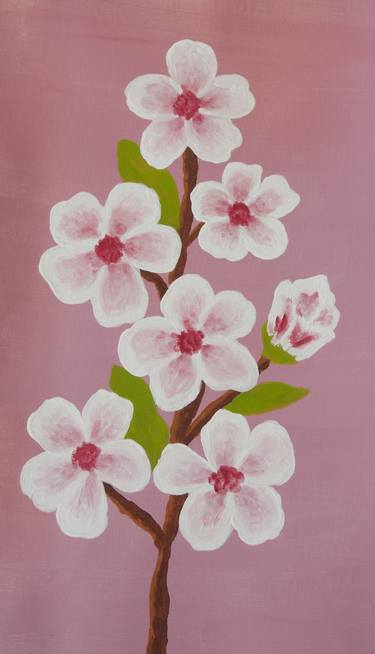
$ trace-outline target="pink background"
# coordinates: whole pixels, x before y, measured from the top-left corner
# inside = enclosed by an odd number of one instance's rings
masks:
[[[282,279],[304,277],[323,272],[328,275],[342,313],[336,341],[302,365],[269,369],[263,379],[279,379],[311,387],[311,396],[291,408],[271,414],[290,430],[298,462],[294,478],[281,489],[287,521],[280,539],[252,549],[234,537],[215,553],[195,553],[179,535],[175,544],[170,576],[171,603],[170,654],[225,654],[230,651],[266,654],[373,654],[375,650],[375,510],[375,442],[373,430],[374,310],[373,292],[374,246],[374,103],[375,5],[371,0],[352,3],[341,0],[188,0],[71,1],[3,0],[0,5],[1,100],[2,146],[0,162],[2,317],[1,432],[2,576],[0,584],[2,651],[11,654],[142,654],[147,628],[147,593],[156,552],[148,536],[110,507],[110,526],[104,535],[95,541],[69,539],[59,532],[54,517],[37,511],[18,489],[21,464],[40,450],[25,432],[26,418],[45,398],[60,394],[81,406],[96,389],[106,386],[121,329],[103,329],[93,320],[90,305],[66,306],[57,301],[37,271],[40,254],[53,243],[48,230],[49,209],[54,203],[85,189],[103,200],[118,180],[115,143],[121,138],[138,139],[147,123],[127,111],[122,93],[126,83],[141,73],[164,72],[166,48],[181,37],[206,41],[216,49],[221,73],[237,72],[249,78],[258,103],[253,114],[239,121],[245,144],[234,153],[234,160],[263,164],[266,174],[283,173],[303,198],[300,207],[284,221],[291,241],[286,254],[272,263],[249,258],[237,264],[216,261],[193,246],[188,269],[203,273],[216,289],[239,288],[255,303],[258,313],[257,327],[247,342],[255,356],[260,353],[259,327],[267,314],[276,284]],[[151,486],[136,499],[161,517],[165,498]],[[201,165],[200,180],[220,178],[223,166]],[[158,306],[152,289],[154,312]],[[173,170],[180,177],[179,163]]]

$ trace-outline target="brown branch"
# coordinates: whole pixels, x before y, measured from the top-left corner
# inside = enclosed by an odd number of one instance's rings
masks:
[[[142,270],[140,272],[143,278],[150,282],[154,284],[158,292],[158,293],[161,300],[168,289],[168,285],[161,276],[156,273],[151,272]]]
[[[170,443],[183,442],[184,440],[184,434],[197,412],[203,397],[205,390],[205,385],[202,381],[200,390],[196,398],[188,405],[179,411],[176,412],[173,419],[170,430]]]
[[[187,246],[190,246],[198,236],[200,231],[202,228],[204,223],[200,222],[191,230],[187,243]]]

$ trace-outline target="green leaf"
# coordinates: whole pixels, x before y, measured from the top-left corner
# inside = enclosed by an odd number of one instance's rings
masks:
[[[296,387],[280,382],[265,382],[256,386],[252,389],[239,395],[230,403],[225,408],[230,411],[244,415],[248,415],[261,414],[285,407],[308,395],[309,389],[302,387]]]
[[[262,326],[262,330],[263,350],[262,355],[268,359],[274,364],[293,364],[297,363],[297,360],[280,346],[276,346],[272,344],[270,335],[268,333],[267,329],[267,325],[265,322]]]
[[[178,230],[179,226],[179,196],[177,187],[173,177],[167,169],[159,170],[149,165],[142,157],[138,144],[130,140],[122,140],[118,142],[118,168],[120,176],[124,181],[142,183],[154,189],[159,197],[161,205],[161,224],[168,225]]]
[[[137,442],[144,448],[153,468],[160,457],[162,451],[168,442],[169,430],[167,425],[158,413],[152,395],[148,386],[141,378],[132,375],[124,369],[118,366],[113,366],[112,369],[109,385],[112,391],[124,398],[128,399],[133,403],[134,409],[133,417],[128,431],[125,438],[131,438]]]

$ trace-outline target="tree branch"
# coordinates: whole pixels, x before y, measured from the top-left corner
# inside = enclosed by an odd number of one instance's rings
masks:
[[[148,281],[156,285],[156,287],[161,300],[165,293],[168,289],[168,285],[161,276],[156,273],[154,273],[147,271],[141,270],[141,276]]]
[[[176,412],[173,419],[170,430],[170,443],[183,442],[184,440],[184,434],[197,412],[203,397],[205,390],[205,385],[202,381],[199,393],[195,399],[188,405],[179,411]]]
[[[199,222],[191,231],[187,242],[187,246],[190,246],[198,236],[200,231],[202,228],[204,223],[203,222]]]

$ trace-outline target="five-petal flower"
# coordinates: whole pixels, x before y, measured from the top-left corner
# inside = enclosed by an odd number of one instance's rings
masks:
[[[92,538],[99,536],[107,526],[107,501],[103,482],[107,482],[126,492],[140,491],[148,484],[151,473],[149,461],[143,448],[133,440],[124,438],[132,418],[133,408],[131,402],[105,390],[99,390],[88,400],[81,414],[72,403],[58,397],[47,400],[29,418],[27,427],[30,435],[46,451],[29,460],[23,467],[21,475],[21,488],[38,509],[47,512],[56,511],[57,522],[64,533],[70,536]]]
[[[148,163],[157,168],[166,168],[183,153],[186,147],[190,147],[200,159],[216,163],[228,160],[233,149],[241,145],[242,141],[241,131],[230,120],[244,116],[254,109],[255,101],[246,79],[238,74],[217,76],[217,60],[213,49],[207,44],[189,40],[183,40],[175,43],[168,51],[166,59],[169,76],[158,74],[149,74],[138,77],[127,85],[125,92],[128,107],[139,116],[152,121],[143,133],[141,141],[141,153]]]
[[[154,471],[154,482],[161,492],[176,495],[189,494],[181,511],[179,524],[181,533],[195,550],[214,550],[224,544],[234,528],[243,542],[252,545],[259,544],[278,536],[284,525],[284,516],[280,496],[271,486],[284,484],[293,475],[295,464],[293,447],[287,431],[277,421],[269,421],[259,424],[251,432],[245,417],[220,409],[201,431],[201,441],[206,460],[184,444],[171,444],[166,447]]]

